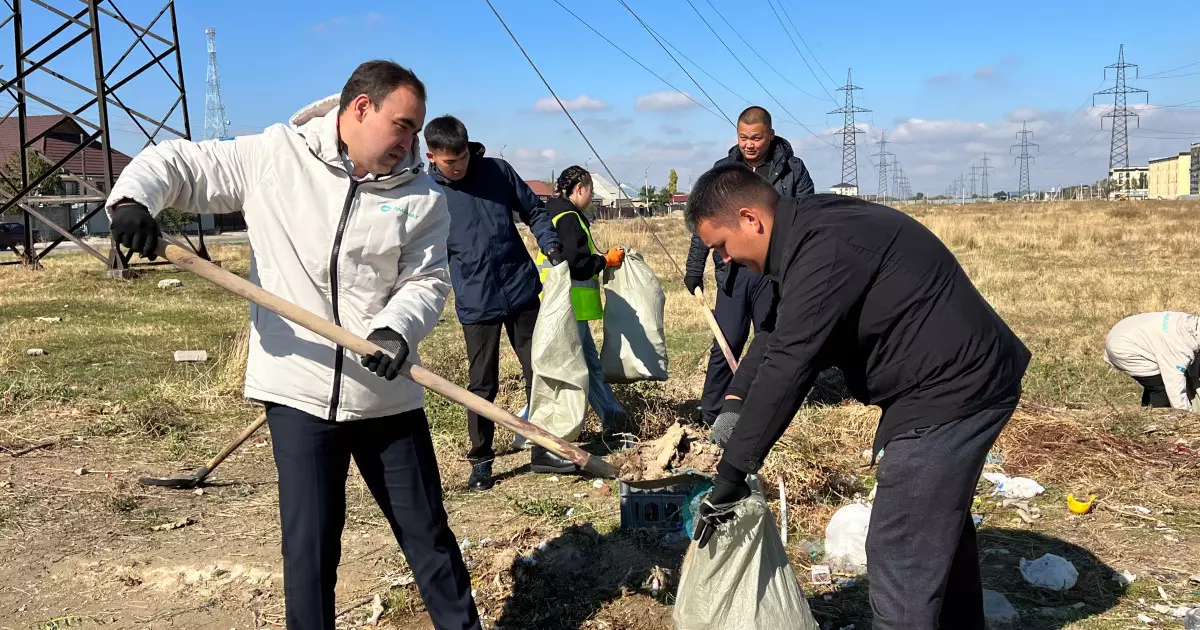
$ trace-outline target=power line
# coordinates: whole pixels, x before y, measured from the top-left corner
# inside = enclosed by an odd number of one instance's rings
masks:
[[[698,10],[692,2],[692,0],[685,0],[701,20],[705,24],[718,40],[758,86],[786,113],[794,119],[796,123],[821,142],[833,148],[838,148],[817,134],[810,128],[802,123],[768,90],[733,51],[724,40]],[[620,0],[623,5],[625,0]]]
[[[1185,77],[1192,76],[1200,74],[1200,70],[1195,72],[1193,72],[1175,75],[1146,77],[1140,77],[1140,80],[1151,80],[1172,79]]]
[[[990,161],[986,153],[985,153],[981,161],[982,165],[979,169],[981,176],[981,196],[985,198],[989,196],[989,185],[988,183],[989,171],[994,168],[989,165]]]
[[[1138,121],[1139,115],[1135,112],[1131,112],[1127,106],[1127,95],[1137,93],[1146,94],[1148,104],[1148,91],[1141,89],[1128,87],[1126,83],[1126,68],[1134,68],[1136,73],[1137,64],[1127,64],[1124,59],[1122,43],[1119,49],[1118,62],[1105,67],[1105,77],[1107,78],[1107,69],[1116,69],[1114,87],[1095,93],[1093,99],[1097,95],[1113,95],[1114,99],[1113,109],[1102,117],[1113,119],[1110,149],[1110,171],[1114,168],[1119,166],[1128,167],[1128,140],[1127,119],[1132,118]]]
[[[651,35],[652,37],[676,64],[712,103],[730,124],[736,126],[734,122],[723,111],[712,97],[707,92],[670,52],[658,38],[658,37],[642,19],[624,0],[618,0],[638,21]]]
[[[886,136],[886,130],[882,130],[878,144],[879,148],[879,152],[872,155],[879,156],[878,171],[877,197],[880,202],[888,197],[888,156],[893,156],[895,155],[885,150],[888,143]]]
[[[1035,158],[1029,154],[1029,147],[1041,148],[1036,144],[1029,142],[1029,137],[1033,135],[1033,132],[1027,129],[1027,124],[1024,120],[1022,130],[1016,133],[1020,143],[1010,146],[1010,154],[1013,147],[1014,148],[1020,147],[1021,153],[1013,159],[1020,164],[1018,191],[1018,197],[1023,198],[1030,193],[1030,180],[1029,165]]]
[[[837,85],[837,81],[828,73],[820,62],[818,58],[809,46],[800,31],[795,25],[782,0],[778,0],[781,9],[791,25],[797,36],[804,45],[806,50],[808,50],[810,55],[817,64],[829,79],[832,85]]]
[[[1169,74],[1174,72],[1180,70],[1195,66],[1200,65],[1200,61],[1196,61],[1179,67],[1153,73],[1139,77],[1142,79],[1154,78],[1165,74]]]
[[[794,39],[782,20],[772,1],[773,0],[766,0],[772,11],[775,15],[782,29],[788,37],[807,68],[814,78],[831,101],[837,102],[825,87],[822,81],[817,75],[809,63],[807,59],[800,50]]]
[[[854,102],[854,92],[863,88],[853,85],[851,71],[848,68],[846,85],[838,89],[845,92],[845,102],[843,106],[828,113],[833,114],[840,113],[844,115],[844,123],[840,133],[842,137],[843,150],[841,183],[848,184],[857,187],[857,163],[856,136],[865,132],[857,128],[855,117],[856,113],[871,112],[868,109],[856,106]]]
[[[710,7],[742,42],[753,53],[769,68],[782,78],[786,82],[798,91],[816,100],[824,100],[819,97],[808,92],[799,87],[773,66],[744,38],[712,3],[711,0],[705,0]],[[829,101],[835,102],[831,95],[826,92]],[[820,86],[824,89],[823,85]]]
[[[207,89],[206,98],[205,139],[224,138],[228,136],[225,108],[222,98],[217,62],[214,28],[207,28],[205,32],[207,39],[208,62],[206,82]]]
[[[572,11],[558,0],[553,0],[557,5],[594,33],[635,63],[665,84],[686,97],[703,109],[713,115],[724,120],[729,121],[728,117],[721,113],[715,112],[707,106],[686,92],[675,86],[669,81],[656,73],[651,69],[597,30],[590,24]],[[715,101],[712,105],[716,106]]]

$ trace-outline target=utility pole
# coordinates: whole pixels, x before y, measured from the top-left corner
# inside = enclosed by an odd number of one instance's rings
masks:
[[[206,83],[207,87],[206,100],[205,139],[224,138],[228,135],[226,114],[222,99],[216,55],[215,38],[215,29],[210,27],[205,30],[207,41],[208,61]]]
[[[989,191],[988,180],[989,170],[994,168],[988,165],[990,161],[986,153],[985,153],[981,161],[982,165],[980,168],[981,178],[981,196],[985,198],[989,197]]]
[[[877,194],[880,203],[888,198],[888,157],[894,155],[886,150],[887,143],[886,138],[886,131],[882,131],[878,144],[879,148],[879,152],[873,155],[879,156]]]
[[[856,106],[854,102],[854,91],[863,89],[852,84],[851,72],[848,68],[846,85],[837,90],[845,92],[844,106],[829,112],[831,114],[844,114],[844,123],[843,128],[834,133],[840,133],[842,137],[842,169],[841,182],[857,188],[856,135],[864,132],[856,127],[855,114],[868,112],[872,110]]]
[[[1127,87],[1126,82],[1126,68],[1135,68],[1135,79],[1137,75],[1137,65],[1124,62],[1123,45],[1121,43],[1117,63],[1106,66],[1104,75],[1107,79],[1107,69],[1115,69],[1115,86],[1093,94],[1093,107],[1095,103],[1095,97],[1101,95],[1113,95],[1113,109],[1101,117],[1112,119],[1112,131],[1110,149],[1110,179],[1112,170],[1117,167],[1129,167],[1127,119],[1134,118],[1140,127],[1139,114],[1129,111],[1127,104],[1127,94],[1145,93],[1148,104],[1148,90]],[[1103,119],[1101,125],[1103,129]]]
[[[1023,121],[1023,130],[1015,133],[1020,143],[1010,146],[1010,153],[1013,148],[1020,148],[1020,153],[1013,160],[1019,164],[1018,198],[1022,199],[1030,193],[1030,179],[1029,166],[1034,158],[1028,153],[1031,146],[1040,149],[1040,147],[1036,144],[1029,142],[1029,138],[1034,134],[1027,129],[1027,122]]]
[[[977,190],[976,186],[977,182],[978,166],[974,164],[969,168],[970,176],[969,180],[970,182],[970,196],[973,198],[977,196]]]

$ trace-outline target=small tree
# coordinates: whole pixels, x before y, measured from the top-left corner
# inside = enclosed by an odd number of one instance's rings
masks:
[[[649,185],[647,186],[643,186],[639,191],[639,199],[648,202],[654,201],[657,191],[656,187]]]
[[[22,185],[20,153],[13,152],[4,166],[0,170],[0,190],[7,198],[11,198],[21,191]],[[28,174],[28,181],[32,182],[50,170],[52,165],[33,149],[27,149],[26,155]],[[32,193],[36,195],[57,195],[63,193],[64,187],[60,176],[57,172],[46,178]]]
[[[676,170],[672,168],[669,173],[667,188],[669,195],[674,195],[678,193],[678,176]]]
[[[159,220],[168,232],[183,233],[184,228],[196,220],[195,215],[190,214],[171,208],[165,208],[157,215]]]

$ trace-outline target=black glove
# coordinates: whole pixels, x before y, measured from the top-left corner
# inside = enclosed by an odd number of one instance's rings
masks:
[[[735,428],[740,420],[743,400],[727,398],[724,402],[721,411],[712,425],[710,436],[711,441],[724,449]]]
[[[395,355],[390,357],[382,351],[377,351],[373,354],[361,357],[361,364],[378,376],[390,381],[395,379],[401,367],[409,355],[409,346],[401,334],[392,329],[377,329],[368,335],[367,340],[372,342]]]
[[[685,275],[684,283],[689,293],[694,295],[697,288],[703,290],[704,286],[703,275]]]
[[[131,253],[138,252],[143,259],[155,260],[159,237],[161,233],[157,222],[146,207],[136,203],[125,203],[116,207],[112,215],[111,228],[112,237],[114,242],[129,249]]]
[[[562,253],[561,249],[557,248],[553,248],[547,253],[547,257],[551,264],[557,266],[555,265],[561,264],[565,260]]]
[[[706,499],[700,505],[697,525],[694,532],[694,540],[698,541],[698,548],[704,548],[719,525],[733,518],[733,505],[750,496],[751,492],[745,480],[745,474],[723,461],[718,464],[717,473],[713,488]]]

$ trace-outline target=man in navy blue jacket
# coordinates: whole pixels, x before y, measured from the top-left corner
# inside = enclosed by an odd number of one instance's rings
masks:
[[[500,335],[503,328],[521,364],[528,398],[532,376],[531,343],[539,308],[540,280],[535,266],[516,228],[514,213],[532,230],[541,249],[556,264],[562,261],[561,246],[543,203],[505,160],[484,156],[485,146],[470,141],[463,122],[449,115],[430,120],[424,132],[432,176],[447,192],[451,222],[447,245],[456,313],[463,327],[469,364],[469,391],[492,402],[498,393]],[[472,445],[467,457],[473,467],[467,486],[474,490],[489,490],[493,484],[492,472],[494,423],[468,410],[468,426]]]

